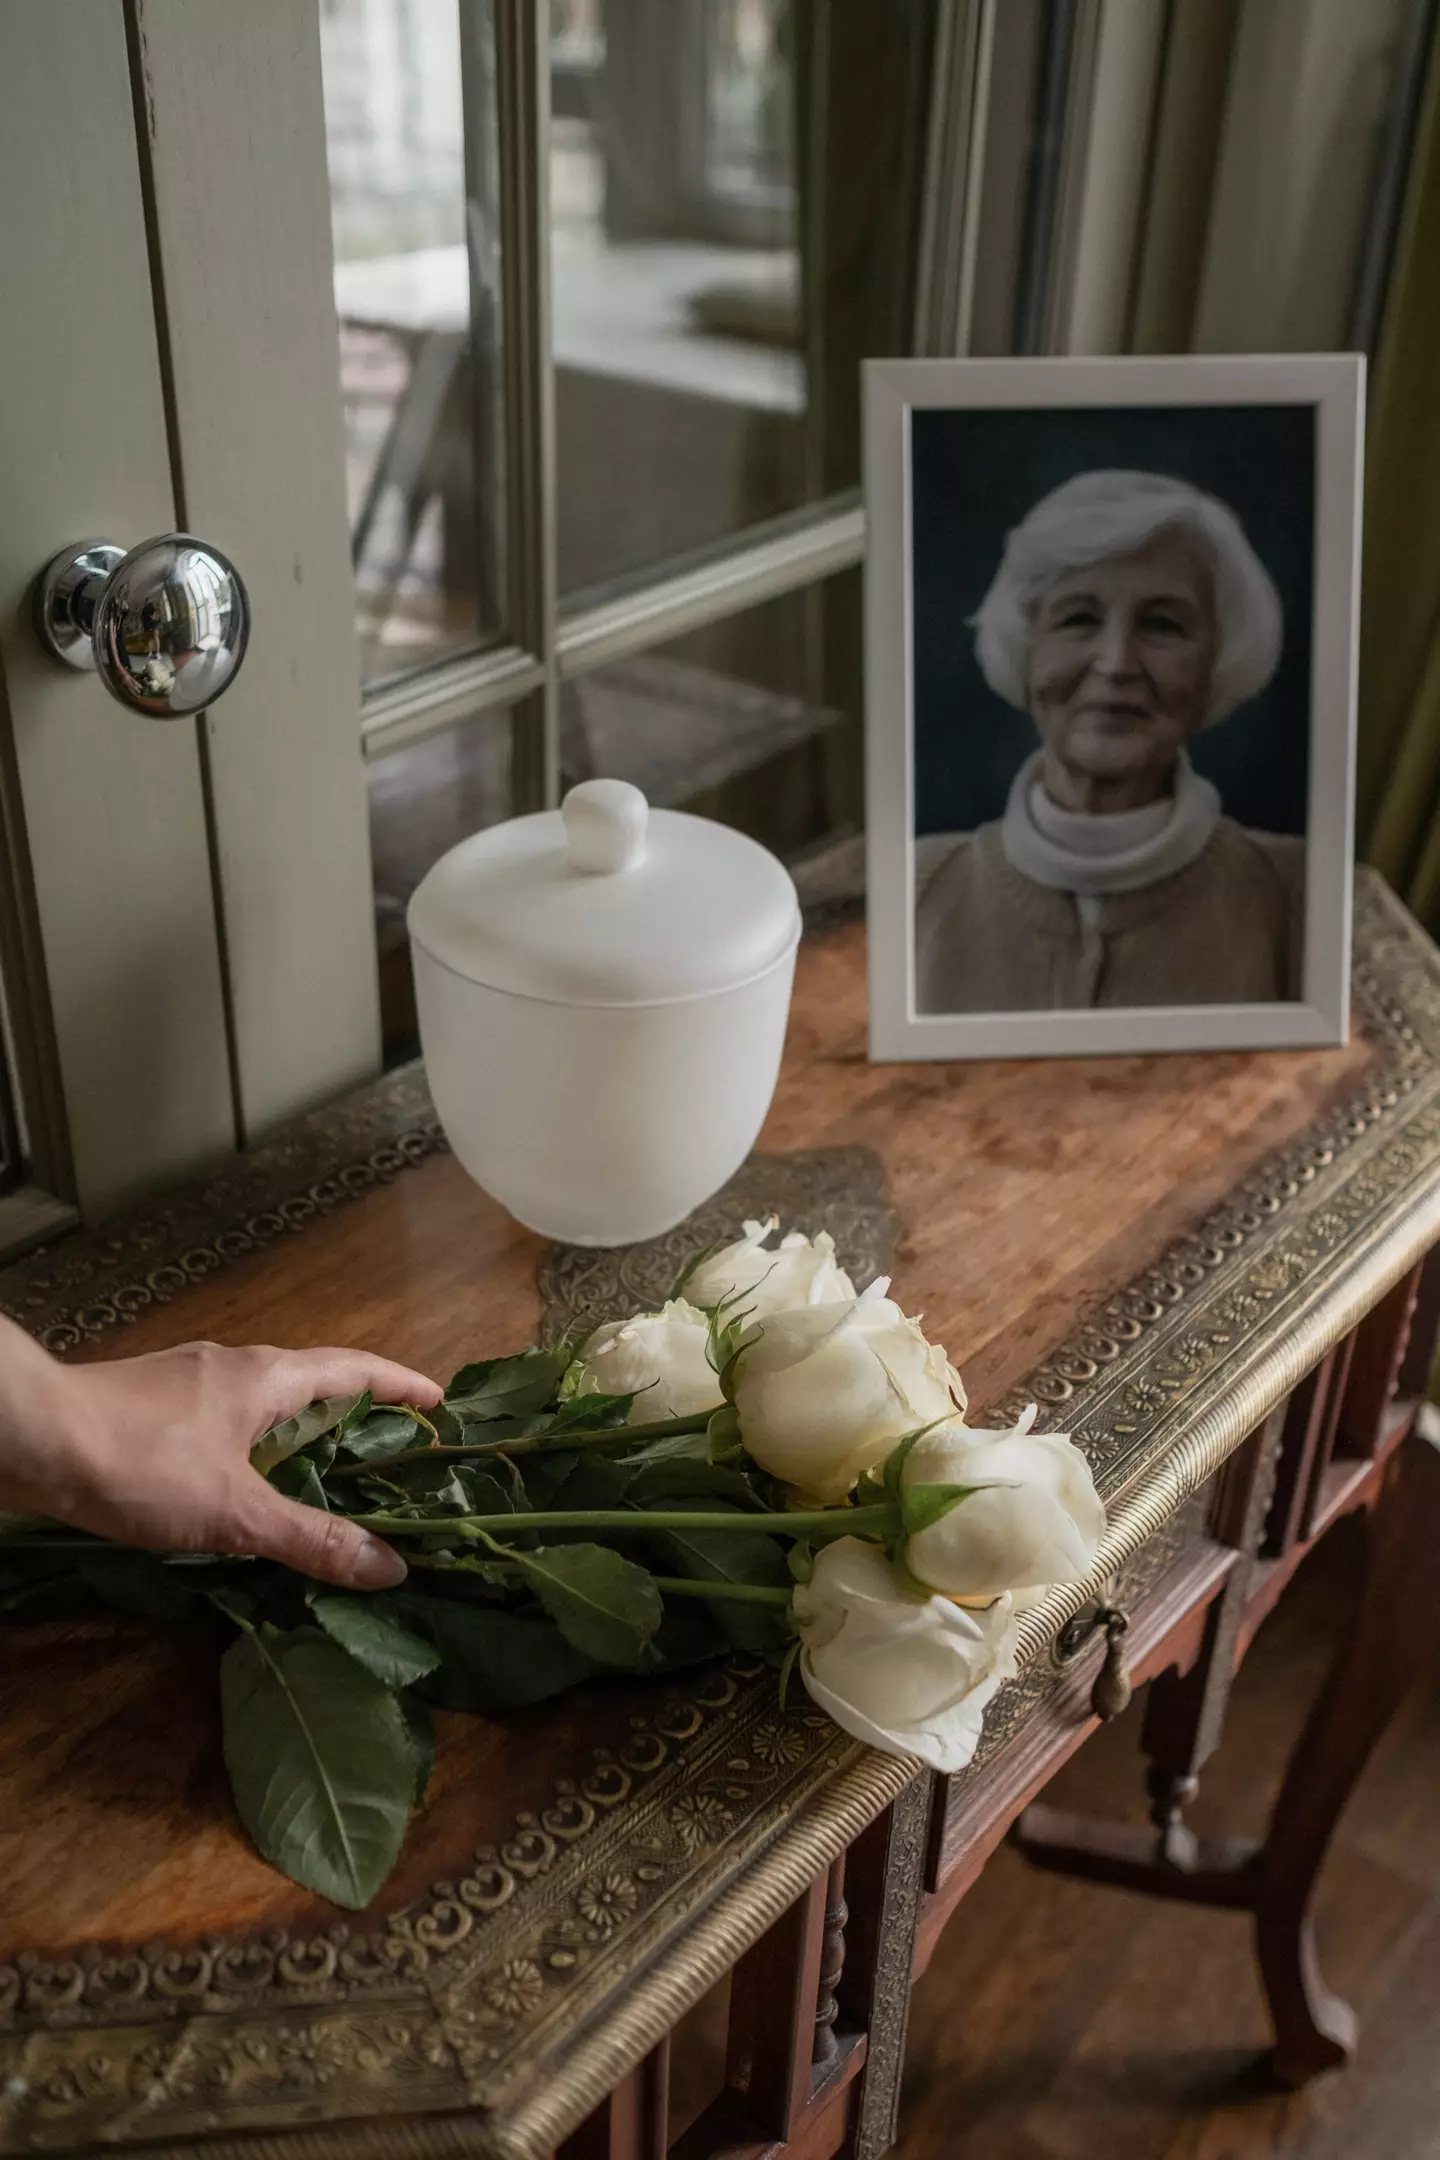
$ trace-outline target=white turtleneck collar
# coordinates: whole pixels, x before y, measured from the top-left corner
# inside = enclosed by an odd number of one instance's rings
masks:
[[[1206,846],[1222,811],[1215,787],[1196,773],[1183,752],[1178,761],[1173,795],[1129,812],[1090,814],[1068,812],[1045,795],[1041,781],[1043,754],[1037,751],[1024,763],[1012,784],[1001,828],[1002,847],[1010,865],[1043,886],[1091,897],[1139,890],[1189,866]]]

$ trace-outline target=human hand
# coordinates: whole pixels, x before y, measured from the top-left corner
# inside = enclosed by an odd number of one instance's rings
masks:
[[[264,1430],[319,1398],[370,1390],[377,1400],[432,1408],[444,1391],[420,1374],[367,1352],[334,1348],[299,1351],[196,1343],[138,1357],[87,1365],[61,1365],[16,1327],[0,1324],[0,1510],[48,1517],[120,1543],[156,1550],[248,1554],[269,1558],[328,1583],[365,1590],[392,1586],[405,1577],[405,1563],[390,1547],[342,1518],[285,1498],[250,1466],[249,1449]]]

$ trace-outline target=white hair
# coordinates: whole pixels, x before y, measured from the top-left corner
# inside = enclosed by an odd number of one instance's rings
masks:
[[[1079,474],[1045,495],[1007,535],[1001,564],[973,620],[978,662],[989,686],[1008,703],[1027,711],[1027,662],[1035,608],[1042,595],[1060,576],[1102,560],[1132,554],[1162,531],[1179,530],[1195,535],[1211,568],[1218,641],[1204,726],[1218,722],[1265,687],[1275,672],[1282,646],[1283,618],[1278,592],[1233,511],[1218,499],[1177,478],[1143,471],[1102,470]]]

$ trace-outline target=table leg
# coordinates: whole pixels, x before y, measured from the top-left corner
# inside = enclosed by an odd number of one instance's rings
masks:
[[[1313,1949],[1309,1913],[1314,1884],[1340,1814],[1394,1711],[1440,1645],[1440,1603],[1434,1580],[1435,1555],[1440,1549],[1440,1452],[1413,1432],[1397,1452],[1371,1520],[1365,1588],[1356,1621],[1291,1757],[1263,1847],[1254,1864],[1253,1904],[1258,1954],[1277,2034],[1275,2069],[1283,2083],[1296,2084],[1349,2058],[1354,2046],[1354,2015],[1324,1987]]]
[[[1247,1911],[1254,1920],[1258,1960],[1276,2032],[1273,2072],[1282,2084],[1297,2085],[1350,2059],[1356,2042],[1354,2013],[1325,1986],[1315,1953],[1310,1912],[1315,1884],[1338,1819],[1397,1706],[1440,1646],[1440,1599],[1434,1591],[1434,1556],[1440,1549],[1440,1451],[1413,1431],[1393,1454],[1369,1522],[1366,1580],[1354,1624],[1293,1751],[1264,1841],[1194,1841],[1188,1850],[1144,1850],[1136,1834],[1036,1807],[1026,1811],[1016,1843],[1032,1862],[1049,1869],[1177,1900]]]
[[[666,2160],[668,2146],[669,2042],[667,2038],[615,2086],[600,2107],[561,2146],[555,2160]]]
[[[856,2122],[845,2160],[878,2160],[895,2142],[905,2052],[915,1940],[925,1868],[934,1780],[923,1771],[853,1845],[847,1865],[846,1885],[850,1909],[846,1959],[840,1987],[840,2006],[848,2021],[867,2034],[867,2058],[861,2081]]]
[[[1012,1832],[1012,1843],[1035,1865],[1107,1884],[1206,1902],[1238,1902],[1232,1891],[1237,1871],[1257,1849],[1252,1841],[1199,1839],[1186,1823],[1185,1810],[1199,1788],[1201,1770],[1220,1741],[1256,1552],[1273,1496],[1284,1436],[1292,1421],[1288,1404],[1281,1404],[1228,1461],[1220,1475],[1210,1529],[1215,1542],[1234,1551],[1235,1559],[1221,1592],[1209,1608],[1199,1656],[1183,1670],[1162,1670],[1150,1685],[1140,1739],[1149,1763],[1150,1830],[1095,1820],[1038,1803],[1026,1809]]]

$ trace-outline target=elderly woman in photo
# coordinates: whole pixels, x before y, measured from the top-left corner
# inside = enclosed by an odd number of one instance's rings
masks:
[[[977,660],[993,691],[1031,716],[1040,742],[1013,781],[1003,818],[972,832],[930,836],[916,843],[917,1006],[929,1014],[1287,1000],[1299,998],[1304,841],[1246,828],[1225,815],[1216,789],[1190,765],[1188,741],[1266,687],[1279,661],[1283,621],[1277,591],[1234,515],[1222,502],[1179,480],[1147,472],[1096,471],[1074,477],[1043,498],[1008,536],[1000,568],[975,617]]]

